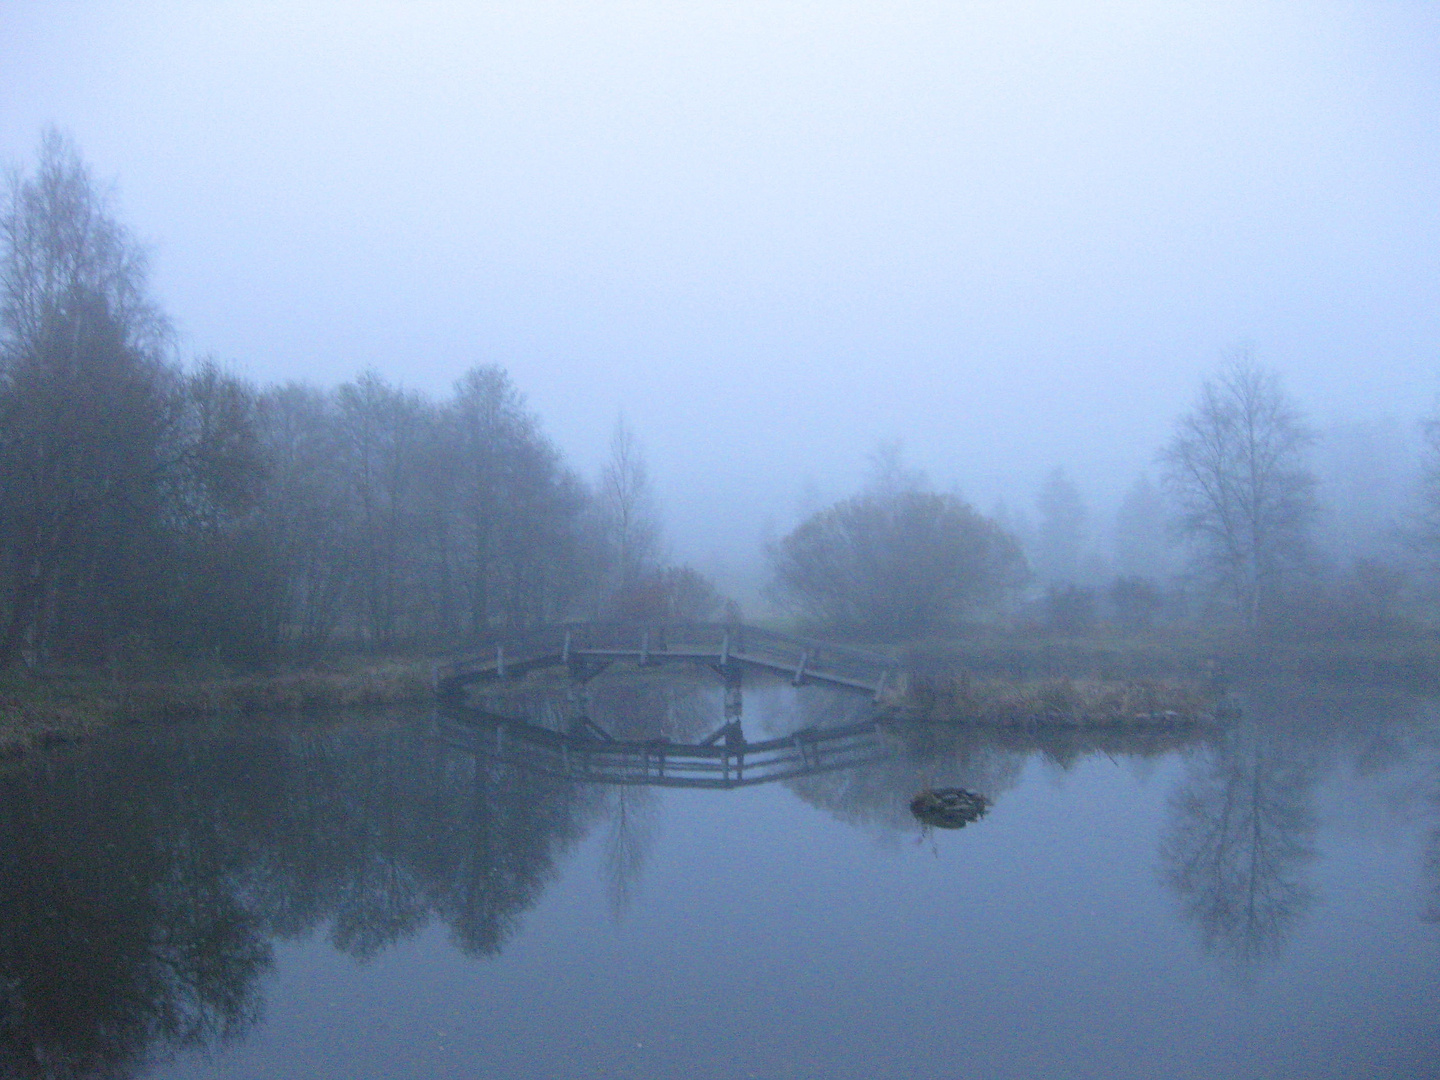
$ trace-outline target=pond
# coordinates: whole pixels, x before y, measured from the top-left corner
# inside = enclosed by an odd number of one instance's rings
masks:
[[[119,732],[6,766],[0,778],[0,1074],[18,1077],[630,1077],[634,1078],[1419,1077],[1440,1075],[1440,716],[1435,703],[1396,693],[1331,687],[1255,687],[1241,694],[1241,719],[1226,728],[1090,735],[1076,730],[881,730],[849,760],[796,757],[778,779],[733,787],[654,786],[632,770],[580,783],[523,746],[480,713],[365,714],[328,722],[250,721]],[[581,695],[541,689],[484,705],[557,731],[574,730],[576,712],[618,740],[697,741],[725,724],[719,692],[698,682],[621,679]],[[742,721],[751,740],[853,724],[865,709],[840,695],[778,687],[747,690]],[[909,810],[916,792],[946,785],[985,795],[989,812],[961,830],[924,829]]]

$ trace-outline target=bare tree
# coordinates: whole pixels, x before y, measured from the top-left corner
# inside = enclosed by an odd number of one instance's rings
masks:
[[[1315,505],[1315,482],[1305,460],[1314,438],[1275,376],[1243,356],[1228,363],[1217,375],[1203,384],[1198,405],[1179,419],[1175,435],[1162,454],[1167,489],[1179,505],[1179,526],[1196,544],[1200,568],[1233,598],[1251,625],[1259,623],[1275,601],[1283,575],[1301,562]]]
[[[866,487],[868,491],[885,496],[894,496],[904,492],[930,490],[929,482],[924,470],[906,465],[903,442],[898,439],[891,439],[879,443],[867,457],[868,473]]]
[[[274,637],[305,655],[312,655],[325,648],[341,619],[347,583],[345,552],[351,523],[351,495],[343,467],[338,420],[331,395],[305,386],[291,384],[267,390],[259,402],[261,440],[270,472],[262,503],[262,519],[281,574],[283,598]]]
[[[104,659],[149,592],[136,575],[162,522],[163,476],[173,457],[168,445],[179,380],[162,358],[166,322],[147,297],[144,252],[116,219],[69,140],[52,131],[44,135],[35,172],[11,174],[0,208],[0,617],[0,665],[28,650],[33,657],[64,641],[74,659]]]
[[[364,632],[371,644],[384,648],[394,645],[403,630],[413,564],[410,551],[416,539],[414,493],[419,478],[416,468],[427,405],[418,395],[389,385],[374,372],[367,372],[338,390],[340,428],[358,513],[352,538],[351,563]]]
[[[610,457],[601,474],[600,501],[613,572],[615,598],[622,598],[637,586],[641,579],[659,565],[660,533],[659,519],[650,487],[643,451],[622,417],[617,421],[610,443]]]

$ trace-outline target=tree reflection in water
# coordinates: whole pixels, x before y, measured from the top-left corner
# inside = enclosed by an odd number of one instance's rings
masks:
[[[624,671],[609,674],[578,688],[564,681],[539,680],[495,687],[477,695],[476,703],[484,712],[511,717],[554,730],[571,730],[581,716],[616,739],[692,742],[716,730],[724,722],[723,697],[712,673],[671,669],[664,672]],[[612,918],[621,920],[636,895],[646,859],[658,833],[659,801],[654,791],[640,786],[617,786],[603,796],[609,821],[603,843],[603,871],[606,896]]]
[[[113,738],[0,776],[0,1065],[0,1075],[20,1077],[122,1077],[182,1048],[222,1042],[242,1034],[259,1014],[258,978],[271,962],[270,940],[327,928],[334,946],[361,960],[437,918],[449,926],[458,946],[474,955],[496,954],[555,874],[558,857],[585,833],[604,807],[597,792],[492,766],[442,745],[416,726],[380,725],[222,734],[172,731],[147,738]]]
[[[1316,816],[1312,805],[1315,771],[1312,752],[1250,722],[1231,731],[1217,749],[1192,763],[1184,780],[1171,796],[1168,823],[1160,845],[1162,873],[1180,899],[1185,915],[1198,924],[1204,945],[1243,967],[1278,956],[1289,934],[1313,902],[1314,895],[1305,875],[1315,855]]]
[[[655,790],[636,786],[618,786],[611,790],[609,823],[604,846],[605,891],[612,918],[618,921],[628,910],[636,894],[646,858],[658,832],[659,805]]]
[[[1427,902],[1422,917],[1425,921],[1440,924],[1440,829],[1434,829],[1430,834],[1424,861],[1424,870],[1427,886]]]
[[[227,1040],[242,1033],[259,1012],[255,978],[269,965],[270,953],[253,914],[237,898],[229,883],[238,868],[220,841],[218,823],[191,816],[157,832],[156,824],[176,814],[188,798],[185,786],[132,790],[121,772],[59,765],[10,773],[3,778],[3,812],[0,825],[0,984],[5,990],[5,1013],[0,1022],[0,1074],[17,1077],[123,1076],[143,1062],[155,1045],[176,1048]]]
[[[1421,918],[1427,922],[1440,924],[1440,826],[1435,826],[1429,832],[1422,860],[1422,873],[1424,896],[1424,905]],[[1434,813],[1440,814],[1440,782],[1429,796],[1430,809]]]

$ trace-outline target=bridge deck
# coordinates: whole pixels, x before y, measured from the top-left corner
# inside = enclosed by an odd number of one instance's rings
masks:
[[[650,625],[593,623],[540,629],[500,639],[483,651],[436,667],[435,680],[437,692],[453,698],[471,683],[512,678],[540,668],[564,666],[584,678],[615,662],[632,662],[643,667],[668,662],[702,663],[722,671],[760,670],[788,677],[793,684],[820,683],[866,692],[878,697],[893,680],[894,662],[882,655],[743,626],[704,624],[672,624]]]

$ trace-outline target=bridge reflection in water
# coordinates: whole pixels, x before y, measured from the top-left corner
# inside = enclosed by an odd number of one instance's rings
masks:
[[[479,710],[452,707],[436,718],[443,740],[449,745],[490,761],[576,782],[686,788],[733,788],[791,779],[860,766],[887,756],[876,719],[833,728],[805,729],[786,736],[748,742],[738,719],[729,721],[708,738],[693,744],[658,739],[634,740],[613,738],[583,717],[565,732]]]

